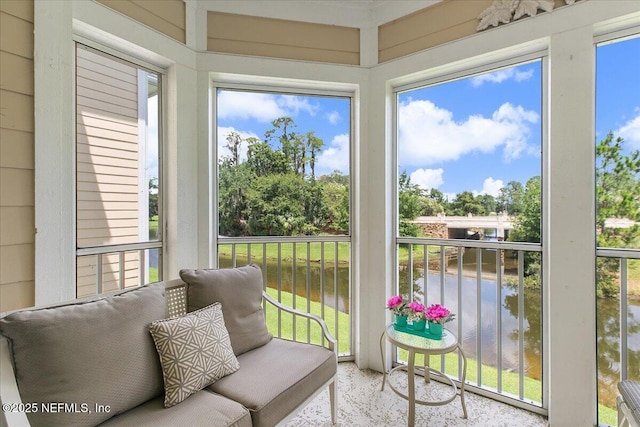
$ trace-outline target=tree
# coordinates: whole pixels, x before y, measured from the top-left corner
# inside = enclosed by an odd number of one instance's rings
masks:
[[[624,218],[635,221],[640,221],[640,150],[635,150],[627,155],[623,153],[623,139],[619,137],[614,140],[612,132],[596,146],[597,163],[596,168],[597,200],[597,212],[596,227],[599,246],[608,247],[637,247],[640,243],[640,229],[637,225],[627,228],[605,227],[605,220],[612,218]]]
[[[341,175],[338,171],[316,180],[316,159],[325,144],[311,131],[301,135],[292,131],[296,125],[290,117],[281,117],[272,122],[273,128],[266,131],[264,140],[253,138],[244,139],[235,131],[226,136],[226,146],[230,154],[220,159],[218,180],[219,186],[219,232],[224,235],[283,235],[314,234],[321,230],[332,232],[347,232],[349,224],[349,177]],[[247,146],[246,162],[241,161],[241,147],[245,142]]]
[[[596,194],[597,202],[596,231],[598,246],[603,247],[635,248],[640,247],[640,226],[636,225],[626,228],[620,228],[606,227],[606,220],[613,218],[624,218],[635,221],[640,221],[640,150],[634,150],[628,154],[624,154],[623,147],[624,140],[619,137],[614,139],[614,134],[610,132],[596,147]],[[617,296],[618,292],[617,282],[619,273],[617,260],[612,258],[597,258],[597,290],[598,296],[607,297]]]
[[[485,209],[480,198],[475,196],[469,191],[464,191],[459,193],[454,200],[450,202],[448,214],[461,216],[465,216],[470,213],[474,215],[485,215]]]
[[[311,206],[310,199],[318,197],[316,189],[309,190],[301,176],[291,173],[285,174],[273,174],[257,177],[247,191],[247,204],[248,230],[251,235],[265,235],[278,236],[308,234],[315,231],[317,218],[308,219],[307,215],[310,211],[315,215],[315,211]]]
[[[525,186],[521,211],[515,218],[514,223],[514,227],[509,236],[509,241],[528,242],[540,243],[541,217],[541,181],[540,176],[534,176],[528,180]]]
[[[247,234],[246,216],[248,208],[246,190],[250,188],[255,176],[251,171],[246,163],[234,165],[232,159],[226,158],[219,163],[218,180],[218,186],[219,234],[227,236],[239,236]]]
[[[399,179],[398,200],[399,222],[399,230],[400,236],[417,236],[421,233],[419,227],[411,221],[421,214],[423,191],[418,185],[411,184],[410,178],[404,170],[400,175]]]
[[[252,172],[257,176],[264,176],[272,174],[283,174],[290,171],[287,159],[282,151],[275,151],[270,147],[268,143],[260,141],[256,138],[252,138],[248,140],[247,162]]]
[[[225,146],[231,153],[230,161],[231,165],[238,165],[240,162],[240,157],[239,153],[242,140],[241,136],[236,132],[230,132],[226,138],[227,144],[226,142]]]
[[[155,177],[150,179],[148,184],[149,194],[149,219],[151,219],[158,214],[158,179],[159,178]]]
[[[489,214],[494,213],[496,212],[497,204],[495,197],[491,195],[487,194],[482,194],[476,197],[478,198],[481,205],[482,205],[484,210],[484,214]]]
[[[303,165],[302,171],[303,175],[306,173],[305,168],[306,160],[308,160],[311,171],[311,175],[312,179],[315,179],[315,165],[317,153],[322,150],[324,143],[322,139],[315,136],[315,131],[311,131],[306,134],[306,151],[309,155],[305,157],[305,162]]]
[[[524,194],[524,186],[519,181],[509,181],[505,186],[501,188],[497,200],[497,211],[506,212],[512,215],[517,215],[522,211]]]
[[[514,223],[514,228],[509,235],[508,240],[511,241],[541,243],[541,181],[540,176],[534,176],[528,180],[525,185],[521,211],[515,218]],[[539,253],[533,252],[526,252],[524,255],[524,284],[527,289],[540,288],[541,284],[541,258]]]

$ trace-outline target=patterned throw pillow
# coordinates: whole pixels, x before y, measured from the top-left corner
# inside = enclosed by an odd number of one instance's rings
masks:
[[[165,392],[164,406],[168,408],[182,401],[192,394],[213,383],[218,379],[237,371],[240,365],[234,354],[223,318],[221,303],[215,303],[211,305],[178,318],[161,320],[151,323],[150,328],[161,362],[164,380]]]

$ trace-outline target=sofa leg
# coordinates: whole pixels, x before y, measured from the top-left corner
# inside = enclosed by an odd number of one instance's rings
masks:
[[[333,378],[335,379],[330,383],[329,388],[330,399],[331,413],[331,419],[332,425],[336,425],[337,419],[337,379]]]

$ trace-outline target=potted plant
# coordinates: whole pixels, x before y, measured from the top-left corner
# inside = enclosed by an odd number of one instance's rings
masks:
[[[425,315],[425,306],[418,302],[414,301],[409,304],[409,317],[412,322],[412,326],[414,330],[419,331],[424,331],[426,322]]]
[[[391,297],[387,302],[387,308],[394,314],[395,318],[395,324],[399,326],[406,326],[407,322],[408,310],[406,302],[401,295],[397,295]]]
[[[426,317],[429,322],[429,332],[436,336],[442,336],[444,324],[454,319],[455,315],[451,313],[449,309],[439,304],[433,304],[427,308],[425,312]]]

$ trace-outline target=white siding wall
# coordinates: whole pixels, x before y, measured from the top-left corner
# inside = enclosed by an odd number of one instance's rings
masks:
[[[131,243],[138,242],[139,215],[138,208],[138,99],[137,68],[86,49],[78,45],[76,62],[77,76],[76,86],[77,138],[76,164],[77,178],[77,245],[81,247]],[[95,256],[85,256],[77,259],[77,282],[78,296],[95,293],[97,266]],[[119,257],[116,253],[103,256],[102,267],[102,288],[105,292],[120,287]],[[125,253],[125,287],[139,284],[138,252]]]

